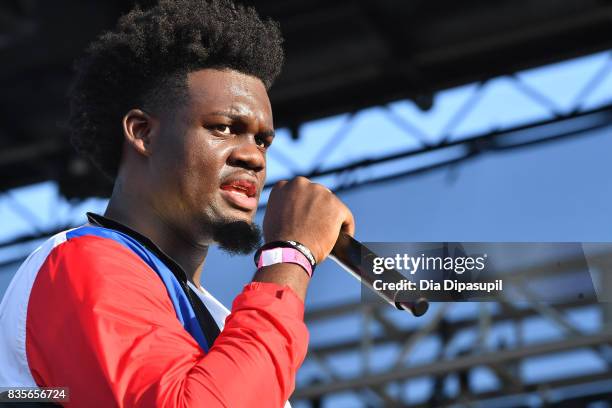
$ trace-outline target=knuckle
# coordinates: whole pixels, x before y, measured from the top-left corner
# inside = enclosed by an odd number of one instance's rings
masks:
[[[310,180],[305,177],[301,176],[298,176],[293,179],[293,181],[297,184],[303,184],[310,183]]]
[[[339,209],[341,213],[346,220],[351,220],[353,219],[353,215],[350,209],[342,201],[338,200],[339,205]]]
[[[351,211],[349,210],[347,213],[347,219],[354,223],[354,217]]]
[[[321,184],[317,183],[312,183],[315,190],[323,195],[333,197],[334,195],[327,187]]]
[[[287,180],[280,180],[274,184],[273,189],[276,189],[281,188],[288,183]]]

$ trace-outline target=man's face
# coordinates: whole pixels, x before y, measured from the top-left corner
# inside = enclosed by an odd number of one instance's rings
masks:
[[[258,79],[232,70],[205,69],[187,74],[188,96],[175,114],[160,115],[159,132],[153,143],[150,163],[156,195],[153,199],[156,210],[163,219],[195,238],[211,240],[211,226],[237,221],[252,223],[257,207],[266,172],[266,151],[274,136],[271,106],[264,84]]]

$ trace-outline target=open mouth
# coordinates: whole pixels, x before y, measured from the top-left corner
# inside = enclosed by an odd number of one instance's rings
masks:
[[[256,193],[257,188],[256,188],[255,184],[247,180],[234,180],[224,184],[220,186],[222,190],[229,191],[242,194],[248,197],[255,197]]]
[[[244,179],[242,180],[232,180],[221,185],[222,194],[227,201],[235,207],[246,210],[251,210],[257,207],[257,200],[256,196],[257,192],[257,187],[255,183]]]

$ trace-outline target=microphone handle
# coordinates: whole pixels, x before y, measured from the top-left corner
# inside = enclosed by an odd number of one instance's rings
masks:
[[[422,297],[414,301],[401,301],[397,299],[400,291],[384,290],[376,290],[373,286],[374,281],[380,279],[380,275],[375,274],[371,269],[363,265],[362,258],[366,260],[372,260],[378,256],[361,243],[344,232],[340,232],[338,239],[329,257],[362,283],[386,301],[398,309],[409,311],[415,316],[422,316],[428,309],[429,304],[426,298]],[[398,282],[406,279],[402,274],[393,269],[385,269],[384,274],[385,278],[385,282]]]

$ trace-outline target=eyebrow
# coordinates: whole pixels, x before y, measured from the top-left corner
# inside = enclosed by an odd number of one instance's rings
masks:
[[[244,115],[236,114],[225,111],[216,111],[205,114],[206,116],[210,116],[214,115],[223,116],[227,117],[235,121],[239,121],[244,119],[244,118],[248,116]],[[259,134],[264,136],[268,136],[275,137],[275,132],[273,128],[272,130],[260,132]]]

